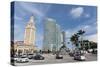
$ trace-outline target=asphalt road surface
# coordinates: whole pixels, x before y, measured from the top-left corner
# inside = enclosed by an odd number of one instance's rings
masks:
[[[32,60],[34,59],[28,61],[30,62],[27,63],[16,63],[14,64],[19,66],[20,64],[21,66],[24,65],[36,65],[39,64],[37,65],[42,64],[48,64],[61,63],[66,63],[73,62],[71,63],[76,62],[85,62],[83,61],[78,61],[73,59],[73,57],[71,57],[68,55],[63,55],[63,59],[55,59],[55,55],[49,54],[44,54],[42,55],[46,58],[43,60]],[[97,61],[97,54],[95,54],[87,53],[86,55],[85,53],[86,59],[86,61]]]

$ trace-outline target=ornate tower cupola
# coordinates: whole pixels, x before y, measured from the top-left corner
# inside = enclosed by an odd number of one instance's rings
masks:
[[[24,42],[25,45],[35,45],[35,34],[36,30],[35,25],[35,21],[33,16],[31,16],[30,19],[27,24],[25,29]]]

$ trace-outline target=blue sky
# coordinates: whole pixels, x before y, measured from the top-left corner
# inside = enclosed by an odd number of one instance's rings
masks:
[[[42,47],[43,35],[43,23],[46,21],[43,21],[47,18],[50,18],[55,19],[60,26],[62,30],[64,30],[66,33],[66,42],[70,42],[69,41],[70,36],[77,32],[78,30],[82,29],[86,31],[84,39],[89,39],[89,40],[97,42],[97,7],[95,6],[90,6],[74,5],[69,5],[65,4],[67,5],[57,4],[47,4],[39,3],[23,2],[15,2],[15,10],[14,19],[15,23],[14,28],[15,32],[14,30],[15,41],[24,40],[24,35],[25,27],[30,18],[30,16],[34,15],[35,17],[35,25],[37,29],[36,32],[36,45],[40,48]],[[72,46],[67,44],[67,45],[70,49]]]

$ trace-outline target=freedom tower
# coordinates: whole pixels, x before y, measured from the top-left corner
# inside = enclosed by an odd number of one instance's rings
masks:
[[[35,17],[31,16],[29,21],[26,26],[25,30],[24,39],[24,44],[27,45],[35,45],[35,33],[36,31],[34,18]]]

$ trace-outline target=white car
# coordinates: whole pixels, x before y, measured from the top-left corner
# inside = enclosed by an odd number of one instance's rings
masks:
[[[86,59],[87,58],[83,55],[75,55],[74,58],[74,60],[85,61]]]
[[[12,59],[14,59],[14,61],[16,61],[18,60],[18,57],[16,57]]]
[[[88,49],[88,53],[92,53],[93,49]]]
[[[83,55],[81,55],[80,58],[80,60],[86,60],[86,57]]]
[[[25,57],[19,57],[21,58],[17,58],[16,61],[18,63],[22,63],[29,62],[29,59]]]
[[[11,60],[15,61],[18,60],[19,57],[11,57]]]
[[[85,54],[89,53],[87,51],[83,50],[81,50],[81,53]]]

